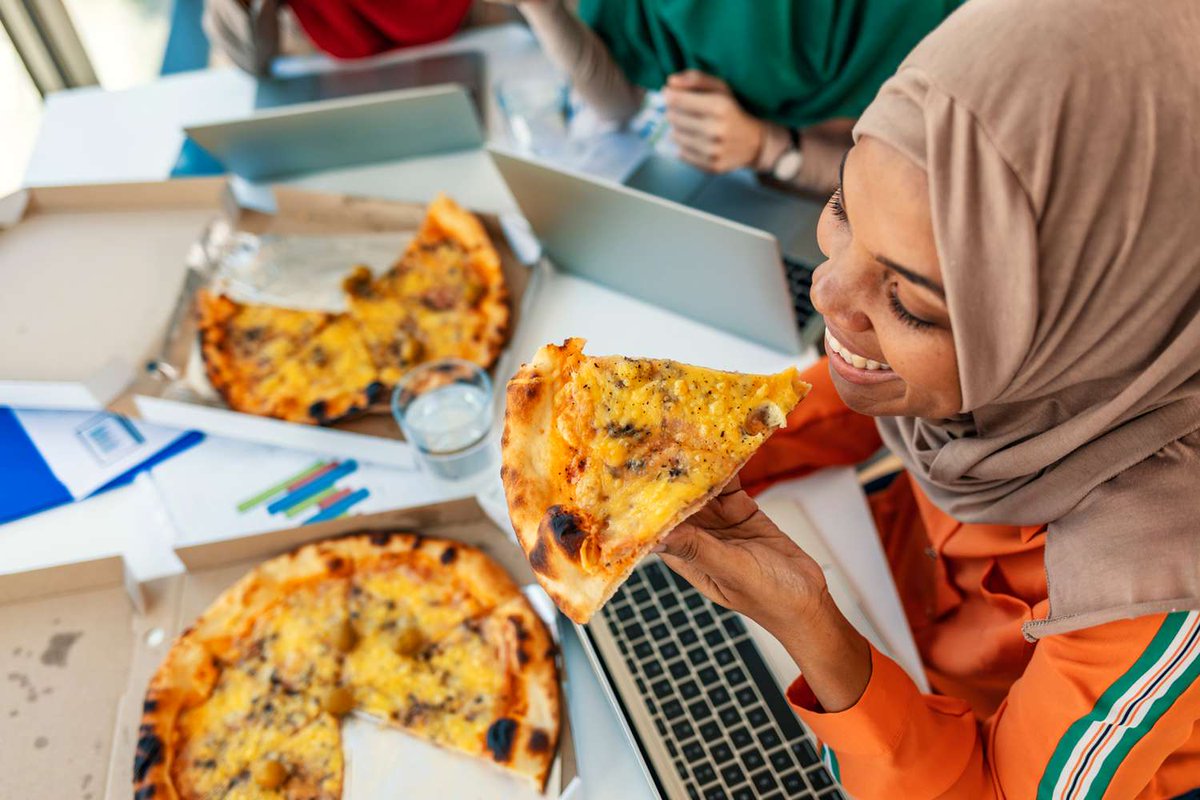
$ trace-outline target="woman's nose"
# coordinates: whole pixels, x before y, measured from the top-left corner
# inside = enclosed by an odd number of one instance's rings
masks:
[[[871,328],[870,318],[862,309],[866,299],[866,287],[863,281],[855,279],[848,269],[836,267],[830,259],[818,267],[814,272],[811,293],[811,300],[815,309],[838,328],[849,331],[865,331]]]

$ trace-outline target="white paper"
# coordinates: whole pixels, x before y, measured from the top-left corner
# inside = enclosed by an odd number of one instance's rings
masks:
[[[150,475],[175,532],[176,545],[186,545],[302,525],[318,510],[313,506],[290,518],[284,512],[270,513],[268,501],[240,512],[237,505],[320,461],[342,461],[346,459],[210,436],[196,446],[152,469]],[[336,481],[336,489],[367,490],[368,496],[349,510],[351,516],[438,502],[469,496],[479,488],[473,481],[452,482],[441,480],[419,470],[393,469],[359,461],[353,471]]]
[[[16,417],[53,473],[75,499],[83,498],[147,460],[181,436],[183,431],[131,420],[122,416],[105,412],[28,410],[13,410]]]

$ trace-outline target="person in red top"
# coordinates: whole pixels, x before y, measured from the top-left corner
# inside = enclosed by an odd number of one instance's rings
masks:
[[[660,544],[662,560],[713,600],[754,618],[786,647],[802,673],[787,694],[798,715],[823,742],[828,765],[854,798],[1168,798],[1200,795],[1200,220],[1200,7],[1192,0],[970,0],[917,47],[860,118],[837,190],[818,224],[825,261],[814,274],[812,298],[827,322],[826,358],[806,373],[813,392],[720,495]],[[761,512],[752,495],[772,482],[833,464],[857,464],[883,445],[900,457],[906,469],[871,506],[933,692],[924,694],[896,664],[853,629],[831,600],[820,568]]]
[[[376,55],[396,49],[439,41],[450,37],[462,26],[473,6],[473,0],[205,0],[203,28],[212,46],[246,71],[263,76],[270,75],[271,60],[280,52],[282,39],[280,18],[286,7],[308,40],[320,50],[340,59],[355,59]]]

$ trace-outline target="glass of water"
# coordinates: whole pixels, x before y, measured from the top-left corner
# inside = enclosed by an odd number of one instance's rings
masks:
[[[407,440],[420,454],[419,459],[432,475],[451,480],[466,478],[482,470],[491,461],[488,438],[492,423],[492,383],[487,373],[476,364],[458,358],[447,358],[420,365],[407,373],[395,387],[392,397],[392,411]]]
[[[552,77],[534,76],[523,76],[504,79],[496,84],[495,95],[506,122],[511,141],[518,150],[526,154],[547,157],[559,156],[566,146],[569,111],[569,93],[566,83]]]

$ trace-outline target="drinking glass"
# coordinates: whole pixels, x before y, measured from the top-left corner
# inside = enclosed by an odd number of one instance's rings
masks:
[[[458,358],[447,358],[419,365],[404,376],[394,389],[391,402],[392,412],[407,440],[418,451],[419,459],[430,473],[449,480],[459,480],[475,474],[488,465],[491,459],[488,438],[492,423],[492,382],[487,373],[476,364]]]

